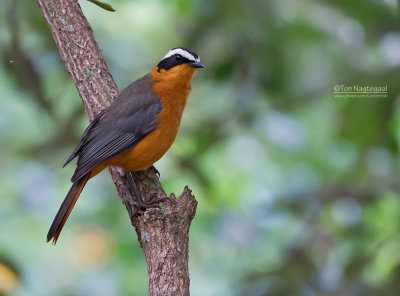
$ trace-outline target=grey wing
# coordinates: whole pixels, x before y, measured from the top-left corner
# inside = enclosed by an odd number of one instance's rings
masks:
[[[127,96],[118,97],[116,101],[106,110],[100,116],[95,118],[83,135],[73,153],[67,161],[68,162],[78,155],[78,160],[77,167],[70,181],[74,182],[87,174],[98,165],[110,158],[125,152],[132,148],[138,143],[147,135],[157,127],[157,116],[161,111],[162,107],[159,98],[153,93],[146,93],[144,94],[137,94],[133,97]]]

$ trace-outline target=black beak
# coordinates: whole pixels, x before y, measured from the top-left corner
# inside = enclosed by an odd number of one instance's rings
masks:
[[[193,62],[188,64],[192,67],[199,68],[203,68],[205,67],[204,64],[203,64],[199,62]]]

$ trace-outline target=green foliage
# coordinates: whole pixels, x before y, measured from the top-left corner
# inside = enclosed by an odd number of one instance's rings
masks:
[[[148,72],[171,47],[185,46],[198,52],[206,67],[196,74],[180,132],[172,148],[156,166],[161,173],[162,182],[168,192],[180,193],[189,184],[199,202],[198,211],[190,231],[190,263],[192,295],[266,296],[275,295],[398,295],[400,270],[400,198],[399,194],[400,92],[400,36],[398,32],[398,1],[381,1],[289,1],[243,0],[197,1],[119,0],[117,13],[109,14],[84,1],[80,2],[120,89]],[[55,213],[69,188],[74,166],[61,167],[76,143],[88,122],[74,84],[65,70],[48,29],[34,1],[6,0],[0,12],[0,168],[0,295],[7,288],[10,295],[146,295],[146,265],[127,214],[106,171],[88,183],[56,247],[45,244],[45,236]],[[359,85],[388,86],[388,96],[384,98],[359,97],[334,98],[334,85]],[[97,73],[95,69],[85,69],[89,81]]]

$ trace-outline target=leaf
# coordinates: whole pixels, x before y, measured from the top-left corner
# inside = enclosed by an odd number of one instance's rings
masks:
[[[116,11],[110,4],[96,0],[86,0],[90,2],[91,2],[100,7],[108,11],[111,11],[112,12]]]

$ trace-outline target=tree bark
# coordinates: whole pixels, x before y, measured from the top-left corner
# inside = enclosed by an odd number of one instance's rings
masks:
[[[148,265],[149,295],[173,295],[177,296],[189,295],[188,250],[188,235],[191,222],[195,214],[197,203],[190,190],[186,187],[178,199],[172,194],[172,198],[161,204],[161,208],[152,208],[144,212],[138,211],[133,205],[133,198],[126,181],[124,171],[118,168],[109,168],[118,193],[125,205],[130,217],[131,223],[135,228]],[[90,120],[98,113],[109,105],[118,95],[119,91],[103,57],[94,36],[90,25],[83,14],[77,0],[36,0],[49,27],[60,53],[61,57],[77,88],[84,105],[85,110]],[[159,197],[167,197],[154,171],[149,169],[135,174],[141,196],[147,199],[155,195]]]

